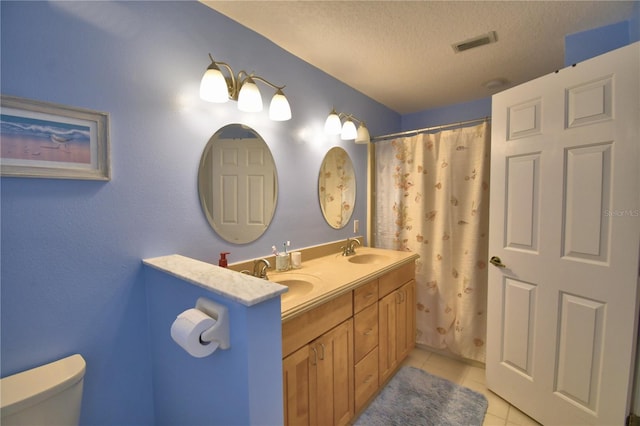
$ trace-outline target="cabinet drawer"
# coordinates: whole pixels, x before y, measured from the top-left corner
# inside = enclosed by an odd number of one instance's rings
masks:
[[[361,286],[354,290],[353,294],[355,299],[353,301],[354,305],[354,313],[356,313],[378,301],[378,280],[373,280],[371,282]]]
[[[289,320],[282,324],[282,356],[285,357],[297,349],[308,343],[342,322],[352,316],[353,307],[352,300],[352,292],[348,292],[315,308]]]
[[[415,278],[415,262],[410,262],[386,274],[379,278],[379,298],[383,297],[400,287],[408,281]]]
[[[359,412],[364,406],[370,398],[374,395],[378,388],[378,348],[376,347],[363,358],[355,367],[355,413]]]
[[[356,363],[361,359],[375,347],[378,345],[378,306],[377,303],[366,308],[354,316],[354,341],[355,350],[354,354]]]

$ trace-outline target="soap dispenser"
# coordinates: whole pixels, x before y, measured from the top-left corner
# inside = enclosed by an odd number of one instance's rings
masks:
[[[227,262],[226,255],[231,254],[228,252],[222,252],[220,253],[219,266],[222,267],[227,268],[228,264]]]

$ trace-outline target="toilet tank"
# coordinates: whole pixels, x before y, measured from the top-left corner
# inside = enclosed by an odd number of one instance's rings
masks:
[[[86,365],[85,361],[81,355],[76,354],[66,358],[0,379],[0,422],[1,426],[12,425],[78,425],[82,398],[83,379]]]

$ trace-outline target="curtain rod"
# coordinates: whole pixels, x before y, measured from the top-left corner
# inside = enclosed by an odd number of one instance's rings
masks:
[[[450,127],[455,127],[482,121],[490,121],[492,117],[484,117],[475,119],[447,124],[418,129],[384,135],[372,137],[371,142],[389,139],[397,137],[411,135],[415,135],[438,129],[438,130]]]

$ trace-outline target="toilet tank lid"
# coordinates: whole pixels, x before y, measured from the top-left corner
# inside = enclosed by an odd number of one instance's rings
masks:
[[[18,411],[27,406],[33,405],[45,400],[58,393],[63,391],[83,379],[86,366],[84,358],[77,353],[66,358],[0,379],[0,405],[5,415],[10,411]]]

